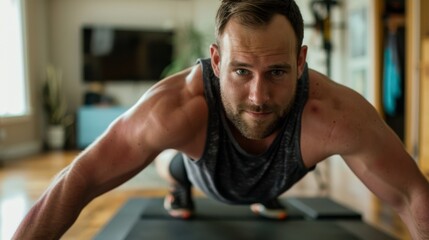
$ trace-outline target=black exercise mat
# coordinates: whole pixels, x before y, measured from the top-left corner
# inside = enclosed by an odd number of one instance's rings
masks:
[[[351,219],[354,220],[361,220],[362,218],[361,214],[332,200],[332,199],[321,197],[302,197],[298,198],[289,198],[288,201],[289,204],[303,212],[306,216],[313,219],[324,220]]]
[[[232,205],[221,203],[221,202],[206,198],[197,198],[195,201],[195,214],[193,219],[206,220],[262,220],[266,221],[267,219],[255,215],[250,209],[249,205]],[[144,219],[169,219],[171,218],[163,207],[163,199],[159,198],[153,198],[149,201],[143,203],[145,206],[141,213],[141,217]],[[280,202],[287,208],[288,216],[288,220],[293,220],[304,219],[304,216],[301,211],[292,206],[284,199],[280,199]]]
[[[330,240],[356,240],[361,239],[332,222],[300,221],[286,221],[282,222],[278,221],[252,221],[230,220],[214,220],[210,221],[196,220],[191,221],[163,220],[141,220],[136,223],[136,224],[125,239],[128,240],[153,239],[160,240],[247,240],[259,240],[263,239],[270,240],[301,240],[305,239]]]
[[[147,199],[136,198],[128,201],[94,239],[99,240],[135,240],[139,239],[174,240],[211,240],[246,239],[255,240],[264,239],[268,240],[285,239],[291,240],[296,239],[304,240],[314,239],[321,240],[325,239],[334,240],[353,239],[370,240],[391,240],[395,238],[381,232],[359,220],[347,220],[342,219],[329,221],[324,221],[308,218],[300,221],[299,210],[290,206],[290,210],[295,209],[297,218],[284,221],[263,220],[254,216],[246,206],[230,206],[207,199],[196,199],[197,211],[201,212],[192,220],[184,220],[174,219],[165,214],[161,198]],[[287,204],[297,199],[283,199]]]
[[[341,220],[343,221],[338,221],[337,224],[338,225],[352,233],[356,235],[360,236],[361,239],[366,239],[383,240],[396,239],[385,233],[380,231],[375,228],[358,221],[349,221]]]

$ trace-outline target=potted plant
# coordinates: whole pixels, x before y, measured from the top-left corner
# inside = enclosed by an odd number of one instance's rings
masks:
[[[43,103],[46,114],[48,124],[46,134],[46,140],[47,146],[51,149],[60,149],[64,148],[66,136],[65,131],[66,127],[72,123],[72,119],[71,115],[67,114],[67,104],[65,99],[63,90],[62,85],[62,72],[58,69],[51,65],[46,67],[46,72],[45,81],[43,85]]]
[[[179,72],[195,63],[196,59],[203,57],[203,53],[202,48],[204,41],[204,35],[193,27],[190,25],[184,28],[175,38],[174,43],[177,49],[172,61],[163,71],[161,74],[161,77],[166,77],[175,73]]]

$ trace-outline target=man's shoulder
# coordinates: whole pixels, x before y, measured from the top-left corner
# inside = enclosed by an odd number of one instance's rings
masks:
[[[366,138],[370,133],[374,127],[374,123],[380,122],[380,118],[374,107],[361,95],[352,89],[337,83],[329,79],[325,76],[316,72],[310,72],[310,81],[309,98],[304,110],[303,121],[303,133],[309,135],[316,134],[321,142],[322,140],[326,146],[327,151],[333,154],[337,154],[351,150],[342,147],[351,146],[349,147],[357,146],[359,141]]]
[[[313,70],[310,70],[309,75],[309,93],[308,102],[310,103],[308,107],[312,107],[312,103],[317,103],[321,106],[325,107],[327,111],[328,109],[336,111],[342,113],[352,110],[352,114],[354,108],[367,109],[372,108],[372,105],[360,94],[354,90],[346,86],[336,82],[330,79],[326,76]]]
[[[194,98],[204,96],[204,90],[202,78],[202,72],[199,66],[195,65],[182,71],[168,77],[160,81],[151,87],[142,97],[143,98],[139,101],[144,104],[154,102],[160,103],[169,102],[169,104],[162,104],[162,107],[171,108],[181,107],[181,106],[185,105]]]
[[[133,119],[139,119],[138,121],[143,122],[150,128],[145,131],[151,131],[154,135],[154,140],[161,142],[170,142],[167,147],[176,147],[175,145],[182,142],[192,141],[195,134],[205,127],[208,113],[207,106],[204,94],[201,72],[196,65],[181,72],[167,78],[155,84],[152,88],[148,90],[134,108],[133,113]]]

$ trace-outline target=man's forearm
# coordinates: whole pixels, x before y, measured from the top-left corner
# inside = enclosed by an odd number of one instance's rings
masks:
[[[47,209],[42,205],[51,205],[49,204],[45,204],[43,200],[40,201],[31,209],[18,228],[14,235],[12,239],[59,239],[71,225],[74,222],[75,218],[71,217],[67,219],[63,218],[60,219],[54,215],[58,214],[53,212],[62,210]]]
[[[407,226],[413,239],[414,240],[429,240],[429,187],[425,188],[422,190],[418,191],[410,200],[409,204],[399,213],[401,217]]]
[[[36,203],[30,210],[16,231],[13,239],[59,239],[75,221],[83,207],[89,200],[85,193],[87,188],[84,182],[72,176],[62,176]]]
[[[402,218],[408,229],[411,235],[413,240],[428,240],[429,238],[429,222],[411,218],[412,217],[402,217]]]
[[[413,239],[418,240],[429,240],[429,207],[427,206],[429,202],[426,202],[425,207],[419,210],[418,209],[418,213],[415,212],[415,217],[413,222],[414,224],[414,228],[411,232]]]

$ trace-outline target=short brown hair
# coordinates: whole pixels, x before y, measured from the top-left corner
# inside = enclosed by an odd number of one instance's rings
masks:
[[[219,43],[220,38],[224,31],[226,25],[232,17],[236,18],[242,24],[246,26],[256,26],[267,25],[275,14],[280,14],[286,17],[290,22],[294,30],[297,40],[297,51],[298,55],[302,44],[304,34],[303,25],[303,19],[299,8],[294,0],[222,0],[216,16],[216,26],[215,33],[217,42]]]

